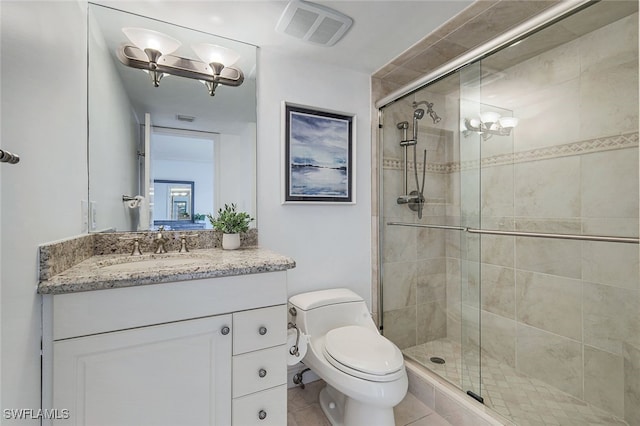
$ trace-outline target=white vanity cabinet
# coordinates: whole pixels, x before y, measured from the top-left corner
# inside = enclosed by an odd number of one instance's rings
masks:
[[[44,296],[45,339],[43,349],[43,408],[69,411],[69,418],[52,420],[55,425],[163,426],[214,425],[221,426],[286,425],[286,272],[266,273],[114,289]]]

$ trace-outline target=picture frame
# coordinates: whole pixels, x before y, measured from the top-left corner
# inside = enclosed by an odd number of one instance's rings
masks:
[[[296,203],[355,204],[355,115],[336,111],[283,102],[283,186],[283,204]]]

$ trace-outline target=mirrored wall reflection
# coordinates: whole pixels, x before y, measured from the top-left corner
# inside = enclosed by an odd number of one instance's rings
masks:
[[[473,234],[458,230],[392,226],[388,222],[451,225],[489,230],[638,238],[639,211],[638,112],[638,2],[598,2],[490,56],[383,108],[381,264],[384,333],[408,356],[460,388],[483,398],[485,405],[516,424],[563,424],[640,425],[640,280],[638,244],[502,235]],[[430,99],[442,122],[418,121],[417,153],[427,148],[426,165],[418,157],[417,170],[427,169],[422,218],[397,199],[405,190],[402,140],[407,140],[398,124],[406,120],[411,130],[416,100]],[[413,148],[409,152],[409,186],[413,185]]]
[[[183,223],[191,222],[194,214],[193,207],[194,181],[182,181],[164,180],[154,179],[154,186],[155,201],[154,208],[154,220],[156,224],[167,225],[173,225],[173,227],[178,227]]]
[[[215,173],[218,167],[215,154],[216,144],[220,144],[219,135],[200,132],[171,131],[155,128],[151,133],[151,151],[152,175],[154,194],[152,217],[154,227],[164,226],[164,229],[207,229],[203,216],[210,212],[208,206],[215,205],[216,183]]]
[[[154,229],[159,226],[183,228],[209,226],[200,219],[225,204],[233,203],[256,218],[255,152],[256,148],[256,47],[243,43],[94,4],[89,4],[88,74],[89,118],[89,187],[88,220],[90,232]],[[198,72],[211,73],[211,81],[220,67],[205,64],[193,47],[201,44],[218,45],[233,50],[237,56],[235,62],[221,69],[219,84],[206,86],[197,78],[167,73],[156,75],[156,88],[151,74],[139,68],[150,61],[125,33],[122,28],[137,28],[159,32],[179,42],[177,49],[156,58],[158,69],[170,71],[172,64],[189,62]],[[154,199],[160,195],[153,188],[155,180],[176,180],[194,182],[192,206],[177,204],[186,208],[179,219],[174,219],[164,197],[161,201],[163,210],[153,210],[158,206]],[[193,151],[197,140],[208,145],[206,155]],[[128,66],[122,60],[123,46],[127,46]],[[150,127],[145,128],[145,114],[150,116]],[[240,70],[243,75],[240,79],[234,69]]]

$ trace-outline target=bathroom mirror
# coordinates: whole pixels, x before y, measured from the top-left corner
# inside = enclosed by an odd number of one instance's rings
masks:
[[[222,205],[233,203],[256,219],[255,151],[256,146],[256,47],[244,43],[95,4],[89,3],[88,66],[88,140],[89,181],[88,202],[83,204],[87,210],[89,232],[146,230],[156,228],[164,222],[168,229],[177,224],[195,223],[194,218],[214,212]],[[238,53],[239,59],[231,66],[242,71],[245,79],[240,86],[219,85],[212,97],[204,83],[196,79],[164,74],[155,88],[149,73],[125,65],[117,58],[116,51],[124,43],[132,45],[122,28],[142,28],[162,33],[180,42],[180,46],[170,55],[199,60],[192,46],[201,42],[221,46]],[[176,199],[176,218],[170,210],[165,186],[153,188],[158,181],[176,181],[191,182],[191,202]],[[136,197],[142,202],[124,201]]]

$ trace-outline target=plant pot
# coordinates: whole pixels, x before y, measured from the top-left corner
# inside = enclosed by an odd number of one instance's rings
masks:
[[[236,233],[237,234],[228,234],[224,233],[222,239],[222,248],[226,250],[231,250],[238,249],[240,246],[240,234]]]

